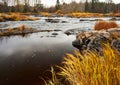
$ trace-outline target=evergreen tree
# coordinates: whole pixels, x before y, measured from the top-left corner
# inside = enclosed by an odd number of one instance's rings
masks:
[[[8,12],[8,5],[6,1],[7,0],[2,0],[3,2],[3,12]]]
[[[96,9],[96,4],[100,1],[98,0],[92,0],[91,5],[91,12],[93,12],[93,14],[96,10],[95,7]]]
[[[86,0],[85,5],[85,12],[89,12],[89,7],[88,0]]]
[[[29,6],[27,0],[25,0],[25,3],[23,12],[28,12],[29,10]]]
[[[56,2],[56,11],[59,10],[60,10],[60,1],[58,0]]]

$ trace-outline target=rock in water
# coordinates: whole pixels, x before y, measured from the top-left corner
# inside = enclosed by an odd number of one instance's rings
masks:
[[[119,52],[120,50],[120,38],[116,39],[114,39],[111,43],[111,47],[112,47],[118,50]]]
[[[88,50],[94,51],[95,49],[97,52],[101,52],[101,48],[105,45],[103,44],[109,43],[111,46],[112,47],[116,48],[119,52],[120,50],[120,29],[119,28],[115,28],[113,29],[98,31],[92,31],[88,32],[78,33],[75,41],[72,42],[73,46],[77,48],[81,51]]]

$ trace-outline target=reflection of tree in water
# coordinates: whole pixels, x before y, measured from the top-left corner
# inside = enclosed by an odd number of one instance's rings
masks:
[[[10,36],[6,36],[0,37],[0,44],[4,43],[8,43],[8,42],[10,39],[15,37],[16,36],[19,38],[26,38],[30,37],[30,34],[22,34],[20,35]]]
[[[9,38],[10,37],[0,37],[0,44],[4,43],[8,43],[7,42]]]

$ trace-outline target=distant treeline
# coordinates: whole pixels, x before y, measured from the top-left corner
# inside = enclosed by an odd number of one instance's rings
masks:
[[[48,12],[52,13],[57,11],[60,10],[61,10],[62,13],[80,12],[84,12],[99,13],[108,13],[112,12],[117,13],[115,12],[120,12],[120,4],[115,4],[111,2],[111,3],[104,2],[100,2],[95,0],[92,0],[88,2],[88,0],[85,1],[87,2],[82,2],[78,3],[74,1],[68,4],[66,3],[60,4],[59,0],[56,1],[56,6],[49,7],[45,7],[43,4],[42,5],[40,0],[33,0],[34,5],[31,5],[29,1],[30,0],[24,0],[24,2],[20,3],[20,0],[12,0],[15,1],[13,5],[11,6],[7,5],[9,4],[9,0],[1,0],[4,1],[0,3],[0,12]]]

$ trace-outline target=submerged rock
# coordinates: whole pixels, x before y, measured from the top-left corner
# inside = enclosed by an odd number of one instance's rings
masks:
[[[109,43],[111,46],[112,47],[116,48],[119,52],[120,50],[120,29],[119,28],[115,28],[113,29],[98,31],[92,31],[88,32],[78,33],[75,41],[72,42],[72,45],[77,48],[81,51],[88,50],[94,51],[95,49],[97,52],[101,52],[101,49],[104,45],[105,44]]]
[[[66,21],[61,21],[61,23],[69,23]]]
[[[58,33],[52,33],[52,35],[58,35]]]
[[[46,22],[55,23],[59,23],[60,21],[60,19],[45,19]]]

